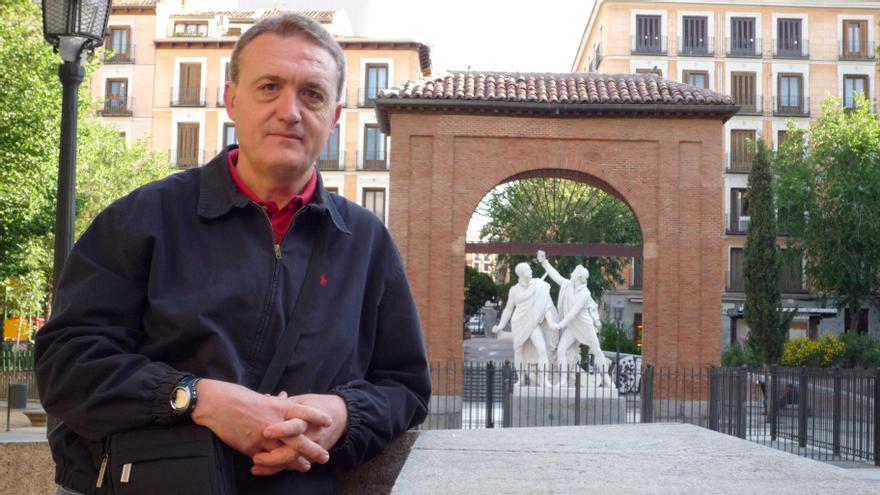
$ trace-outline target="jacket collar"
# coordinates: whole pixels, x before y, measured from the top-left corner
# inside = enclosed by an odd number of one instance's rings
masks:
[[[243,208],[249,204],[250,200],[238,189],[229,173],[228,162],[228,151],[238,146],[232,145],[223,150],[203,167],[200,171],[200,179],[198,209],[198,215],[207,219],[217,218],[226,214],[234,207]],[[310,203],[304,207],[322,214],[328,212],[336,228],[345,234],[351,234],[335,204],[324,187],[322,175],[318,171],[318,179],[315,193]]]

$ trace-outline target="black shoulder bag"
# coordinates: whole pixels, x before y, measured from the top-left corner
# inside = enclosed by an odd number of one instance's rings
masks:
[[[105,441],[105,452],[98,473],[96,492],[114,495],[157,495],[237,495],[236,480],[233,464],[233,451],[221,441],[207,428],[189,422],[167,427],[152,427],[111,434]],[[331,230],[322,217],[317,223],[306,275],[287,327],[280,337],[276,350],[258,389],[259,393],[274,393],[287,362],[308,320],[304,316],[305,311],[314,306],[321,275],[325,269],[327,239]]]

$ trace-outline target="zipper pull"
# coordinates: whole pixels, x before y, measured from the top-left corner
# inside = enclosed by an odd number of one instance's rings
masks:
[[[274,246],[275,256],[277,260],[281,260],[282,259],[282,255],[281,248],[280,244],[274,244]]]
[[[99,470],[98,476],[96,484],[96,488],[102,488],[103,484],[103,480],[105,476],[109,457],[107,453],[103,454],[103,455]]]

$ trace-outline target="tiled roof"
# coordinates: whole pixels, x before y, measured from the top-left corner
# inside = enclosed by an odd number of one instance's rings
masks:
[[[155,7],[159,0],[112,0],[111,6],[128,7]]]
[[[269,9],[265,10],[251,10],[229,11],[206,11],[180,12],[174,15],[181,16],[204,17],[211,17],[221,15],[225,16],[230,19],[241,20],[255,20],[285,13],[296,13],[313,19],[321,23],[331,23],[336,15],[336,11],[330,10],[297,10],[275,9]]]
[[[388,98],[415,99],[447,99],[547,103],[592,104],[649,104],[672,105],[733,105],[735,101],[731,97],[705,89],[648,75],[588,73],[517,73],[454,71],[425,80],[408,81],[402,87],[386,90],[382,96]]]
[[[516,114],[574,116],[579,115],[696,115],[721,118],[725,121],[739,110],[732,97],[705,89],[669,80],[650,74],[558,73],[523,73],[452,71],[427,79],[409,81],[402,86],[384,90],[376,102],[377,119],[386,132],[390,132],[387,117],[388,109],[482,113],[512,113]]]

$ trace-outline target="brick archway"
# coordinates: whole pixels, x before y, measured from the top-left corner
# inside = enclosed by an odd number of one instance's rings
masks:
[[[447,98],[439,102],[422,98],[387,97],[377,102],[378,121],[394,140],[391,155],[390,228],[401,252],[420,312],[431,360],[462,360],[463,268],[466,228],[479,201],[499,183],[544,173],[570,174],[614,194],[631,207],[641,227],[643,239],[643,319],[646,330],[643,346],[646,363],[667,366],[700,366],[720,361],[721,301],[724,276],[721,237],[723,217],[722,140],[723,122],[737,110],[727,98],[710,112],[700,105],[668,103],[669,108],[632,105],[628,112],[610,104],[583,107],[578,114],[571,104],[531,108],[528,112],[506,100],[475,107],[470,99],[457,108]]]

